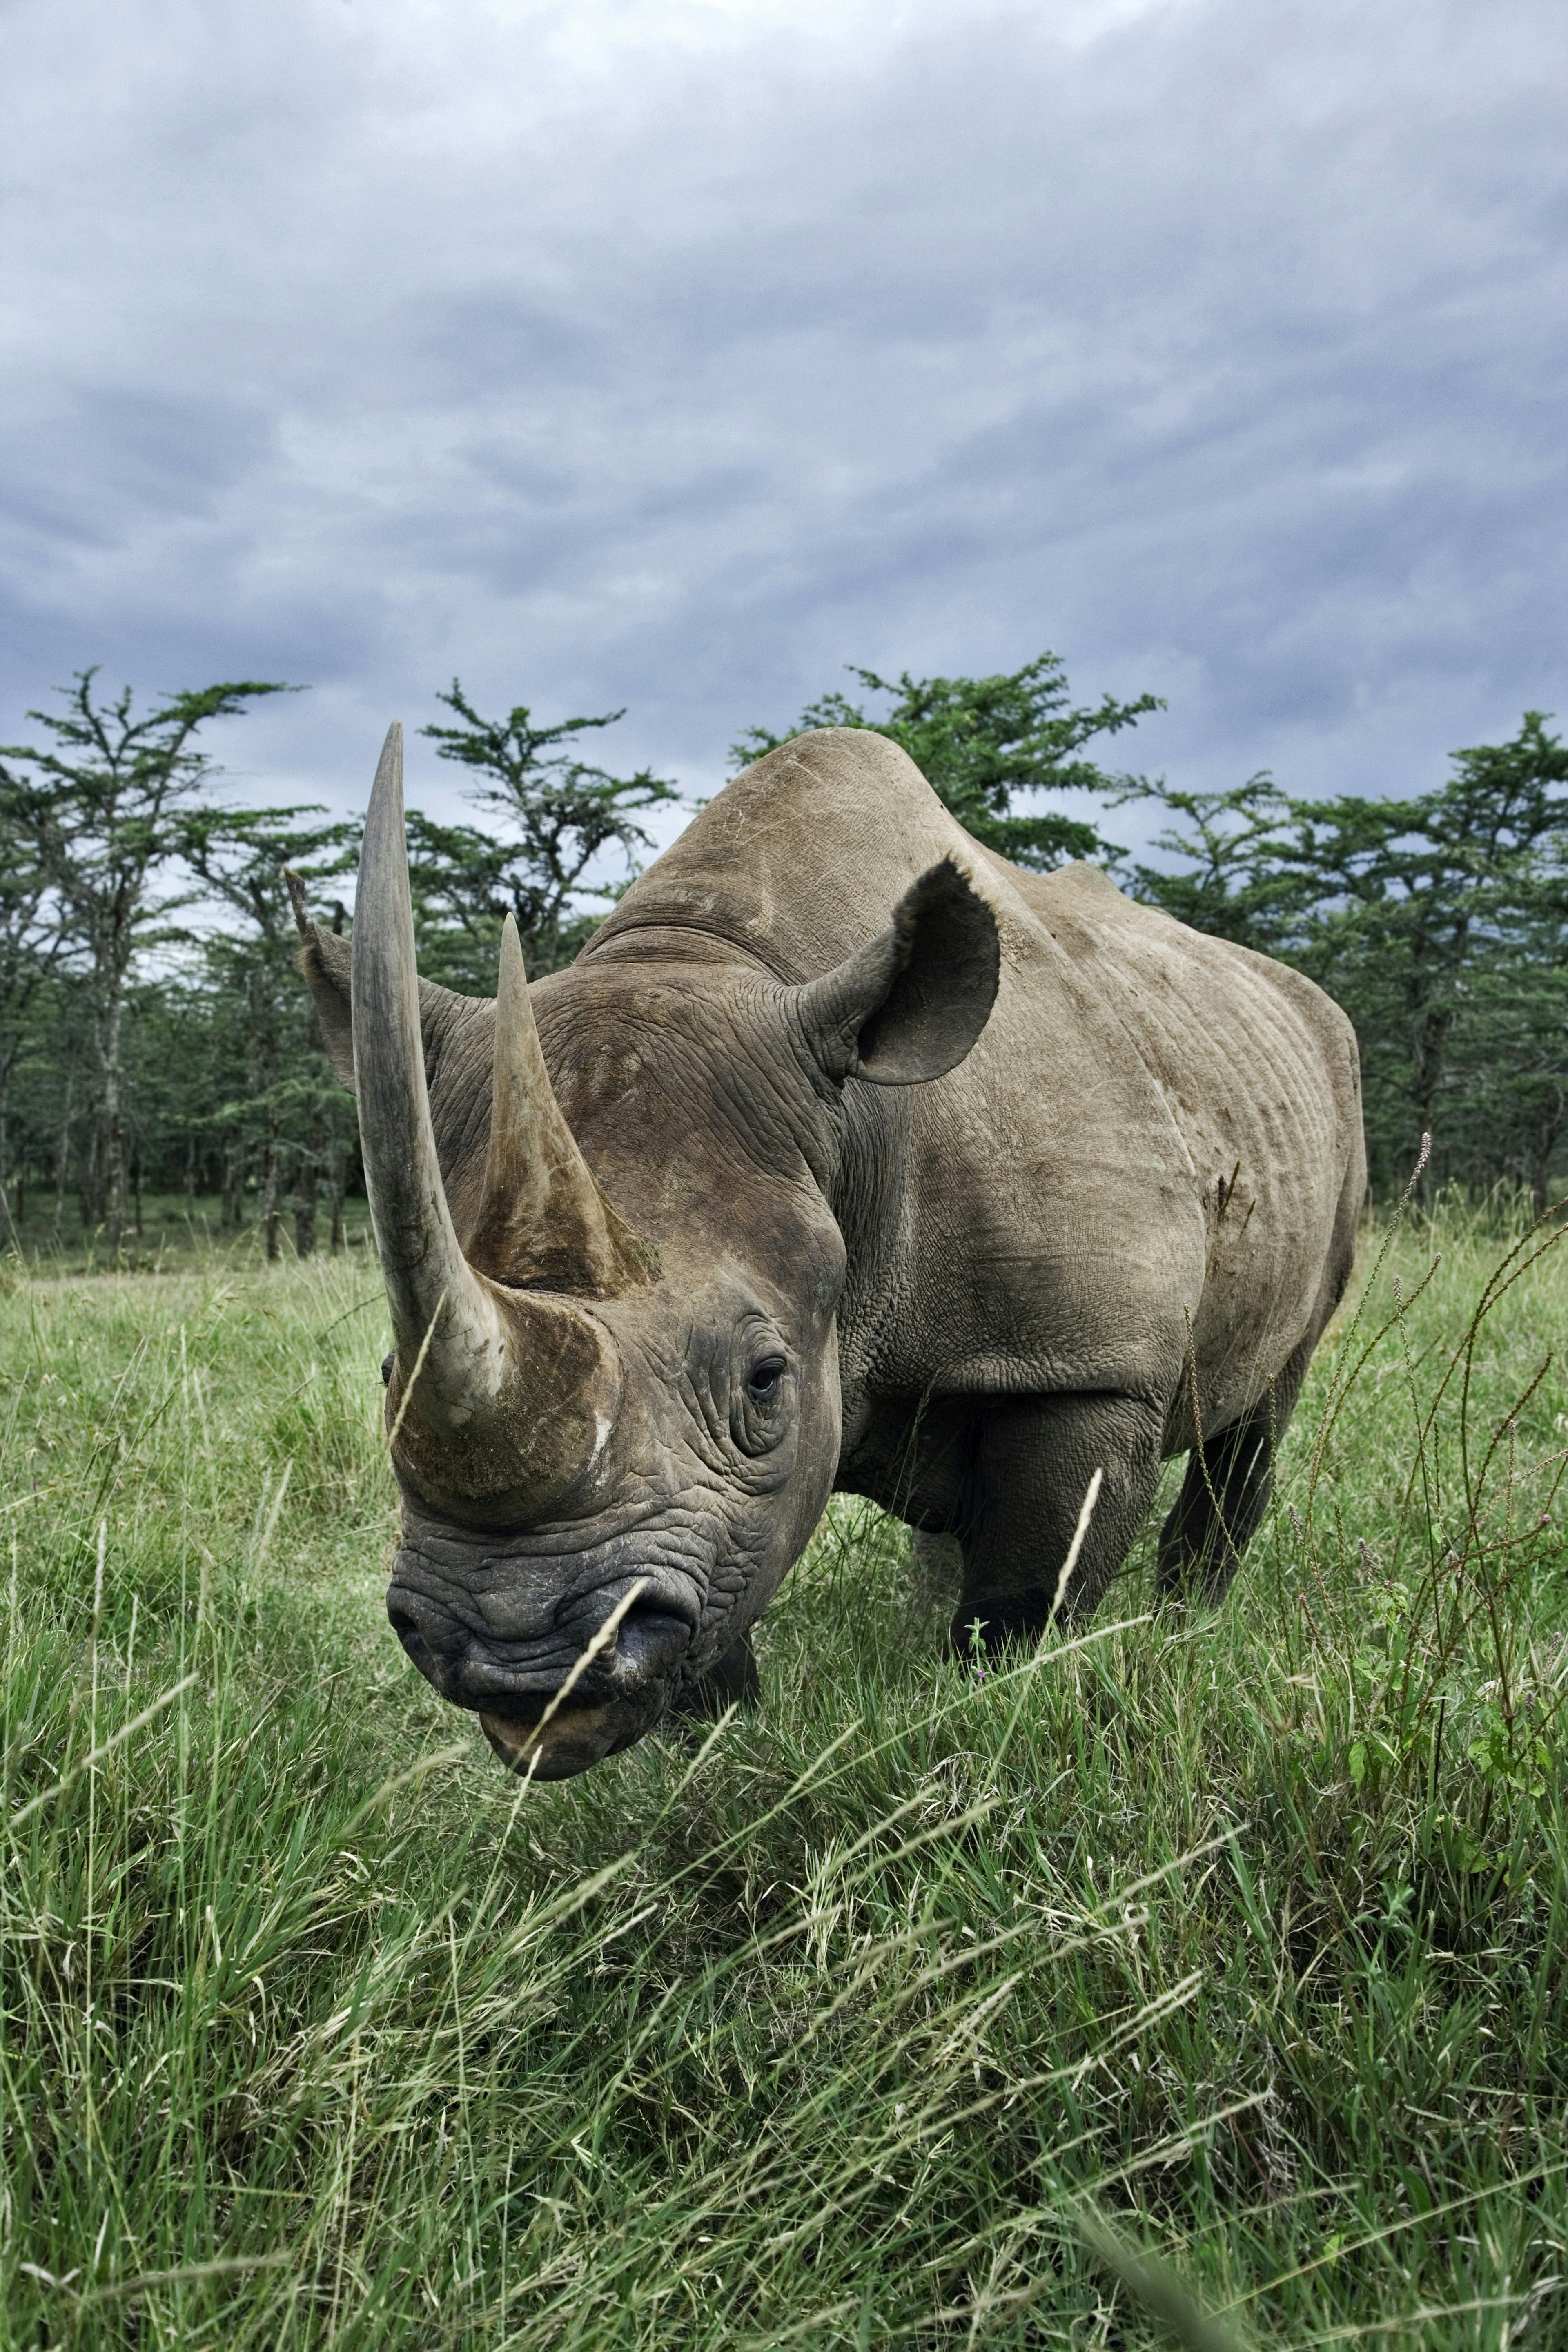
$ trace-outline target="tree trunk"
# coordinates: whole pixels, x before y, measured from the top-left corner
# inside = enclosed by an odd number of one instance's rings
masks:
[[[1536,1137],[1529,1181],[1535,1218],[1542,1217],[1549,1206],[1551,1169],[1568,1102],[1562,1090],[1557,1089],[1554,1111],[1550,1115],[1543,1114]]]
[[[101,1178],[101,1155],[104,1138],[101,1120],[94,1119],[89,1122],[85,1149],[81,1156],[79,1171],[81,1215],[84,1232],[95,1232],[102,1224],[105,1212]]]
[[[188,1134],[184,1186],[187,1215],[193,1218],[196,1195],[196,1139],[193,1130]]]
[[[313,1146],[303,1148],[295,1186],[295,1244],[298,1257],[304,1258],[313,1254],[316,1248],[319,1166],[319,1153]]]
[[[63,1221],[63,1209],[68,1166],[70,1129],[74,1113],[74,1070],[68,1067],[62,1114],[57,1138],[55,1160],[55,1199],[54,1223],[57,1234]]]
[[[141,1240],[143,1233],[142,1199],[142,1162],[141,1153],[138,1150],[133,1158],[131,1167],[134,1230],[138,1242]]]
[[[220,1224],[222,1230],[237,1232],[243,1226],[243,1206],[246,1174],[246,1146],[243,1135],[231,1136],[225,1149],[223,1161],[223,1183]]]
[[[276,1262],[280,1255],[279,1151],[279,1123],[277,1114],[269,1115],[258,1203],[258,1221],[263,1227],[266,1255],[269,1262]]]
[[[6,1118],[4,1109],[0,1108],[0,1209],[3,1213],[3,1221],[14,1244],[19,1244],[16,1232],[7,1184],[7,1149]]]
[[[328,1149],[328,1165],[330,1202],[329,1250],[333,1255],[340,1255],[344,1247],[343,1209],[346,1178],[345,1152],[341,1138],[335,1133],[330,1138]]]
[[[6,1178],[9,1150],[9,1097],[12,1076],[18,1048],[14,1045],[0,1066],[0,1190],[4,1187]],[[25,1167],[26,1149],[25,1144],[18,1159],[16,1176],[17,1198],[16,1223],[20,1223],[25,1215]],[[9,1202],[7,1197],[6,1209],[9,1215]]]
[[[125,1230],[127,1209],[126,1170],[123,1138],[117,1107],[107,1118],[105,1135],[105,1221],[110,1255],[118,1257]]]
[[[106,1010],[100,1029],[99,1050],[103,1086],[102,1117],[103,1129],[103,1213],[110,1254],[118,1257],[125,1228],[127,1206],[126,1165],[120,1099],[120,1006],[117,997]]]

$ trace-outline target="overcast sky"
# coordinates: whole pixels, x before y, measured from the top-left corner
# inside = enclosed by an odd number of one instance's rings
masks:
[[[482,708],[528,699],[545,719],[629,705],[603,755],[711,792],[739,728],[786,719],[852,662],[925,673],[1006,669],[1053,647],[1082,699],[1156,689],[1171,705],[1113,753],[1186,783],[1227,784],[1267,765],[1292,791],[1405,791],[1437,781],[1448,749],[1511,733],[1526,705],[1564,711],[1568,11],[1560,0],[1037,0],[1027,7],[862,0],[0,0],[5,398],[0,407],[0,728],[89,661],[148,690],[255,676],[310,686],[211,736],[246,797],[361,806],[386,719],[438,717],[432,695],[456,671]],[[420,748],[410,798],[456,806]]]

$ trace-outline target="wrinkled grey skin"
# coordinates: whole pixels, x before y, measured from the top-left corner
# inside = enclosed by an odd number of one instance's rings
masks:
[[[833,1487],[867,1495],[921,1529],[956,1537],[964,1568],[954,1639],[998,1643],[1043,1628],[1092,1471],[1104,1480],[1061,1614],[1078,1622],[1093,1611],[1150,1507],[1163,1458],[1192,1448],[1186,1479],[1159,1547],[1162,1590],[1219,1600],[1267,1502],[1270,1454],[1349,1272],[1364,1180],[1355,1043],[1337,1008],[1293,971],[1130,903],[1091,867],[1027,876],[967,836],[897,747],[867,731],[827,730],[796,739],[734,781],[630,891],[575,964],[530,991],[554,1094],[606,1199],[658,1253],[658,1277],[626,1294],[576,1303],[610,1341],[617,1390],[592,1453],[537,1507],[514,1496],[505,1516],[430,1507],[408,1475],[388,1610],[410,1655],[445,1697],[479,1714],[499,1754],[560,1778],[632,1743],[669,1709],[744,1694],[754,1677],[746,1635],[805,1544]],[[472,1224],[488,1134],[493,1006],[421,985],[424,1053],[441,1171],[458,1237]],[[913,885],[946,859],[977,896],[916,925],[904,973],[868,1011],[863,958]],[[312,926],[303,959],[339,1068],[350,1067],[343,953]],[[640,1578],[645,1585],[543,1733],[538,1720],[584,1649]],[[846,972],[839,1002],[801,985]]]

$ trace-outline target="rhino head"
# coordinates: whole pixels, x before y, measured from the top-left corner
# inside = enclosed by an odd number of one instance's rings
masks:
[[[545,1780],[569,1777],[632,1743],[735,1649],[807,1542],[834,1483],[841,1439],[836,1321],[848,1257],[841,1217],[847,1084],[902,1087],[953,1068],[984,1027],[998,985],[995,919],[953,865],[935,866],[906,893],[882,935],[821,978],[789,986],[726,943],[645,933],[541,985],[544,1045],[510,917],[501,949],[485,1142],[482,1101],[431,1117],[402,815],[401,729],[388,736],[367,816],[350,954],[301,917],[305,967],[339,1070],[356,1086],[366,1184],[394,1339],[386,1364],[386,1433],[402,1507],[388,1614],[409,1656],[445,1699],[474,1712],[502,1759]]]

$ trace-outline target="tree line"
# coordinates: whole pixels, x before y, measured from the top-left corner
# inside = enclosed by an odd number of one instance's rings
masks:
[[[113,1255],[141,1224],[143,1190],[217,1202],[220,1227],[259,1224],[268,1256],[280,1254],[286,1223],[301,1255],[314,1250],[323,1207],[329,1247],[342,1246],[344,1199],[358,1178],[353,1106],[329,1070],[297,968],[290,873],[319,918],[342,930],[360,830],[311,805],[237,808],[216,790],[222,774],[199,732],[286,688],[273,681],[228,682],[162,698],[139,715],[130,688],[106,699],[87,669],[52,709],[29,713],[42,739],[0,751],[0,1246],[18,1246],[28,1220],[60,1226],[68,1200]],[[618,711],[535,728],[525,707],[497,723],[480,719],[456,682],[442,699],[457,723],[429,726],[438,754],[474,772],[486,825],[442,825],[412,811],[409,834],[423,969],[468,992],[492,993],[501,920],[515,912],[537,972],[569,961],[592,926],[591,867],[614,851],[629,865],[649,843],[637,814],[676,793],[651,773],[616,779],[579,754],[579,738],[620,718]]]
[[[1075,706],[1061,660],[1046,653],[1012,674],[944,679],[852,670],[859,698],[830,690],[781,730],[753,727],[732,748],[737,769],[809,726],[871,727],[903,745],[967,831],[1011,861],[1040,872],[1073,856],[1095,859],[1133,896],[1207,931],[1294,963],[1345,1006],[1360,1039],[1374,1186],[1402,1183],[1425,1132],[1434,1139],[1428,1181],[1518,1184],[1544,1205],[1568,1153],[1568,751],[1534,711],[1509,742],[1459,751],[1424,793],[1297,799],[1262,773],[1228,791],[1199,793],[1103,765],[1100,748],[1161,704],[1154,695]],[[344,1199],[359,1183],[352,1103],[329,1072],[296,971],[290,871],[319,919],[344,929],[359,829],[305,803],[248,810],[225,798],[206,731],[285,688],[275,681],[225,682],[137,707],[130,688],[106,698],[89,668],[32,721],[40,735],[0,756],[0,1248],[61,1224],[68,1203],[113,1255],[140,1226],[143,1190],[215,1202],[221,1227],[257,1226],[269,1256],[284,1247],[341,1246]],[[410,811],[410,854],[422,971],[461,992],[491,994],[502,920],[514,914],[533,976],[570,962],[651,847],[645,816],[680,794],[649,770],[616,776],[587,755],[593,737],[625,715],[618,710],[537,725],[528,705],[486,719],[455,679],[425,736],[465,773],[477,823],[447,824]],[[1134,803],[1151,804],[1162,827],[1135,860],[1100,829]],[[1092,823],[1054,804],[1065,791],[1093,796],[1106,815]]]

